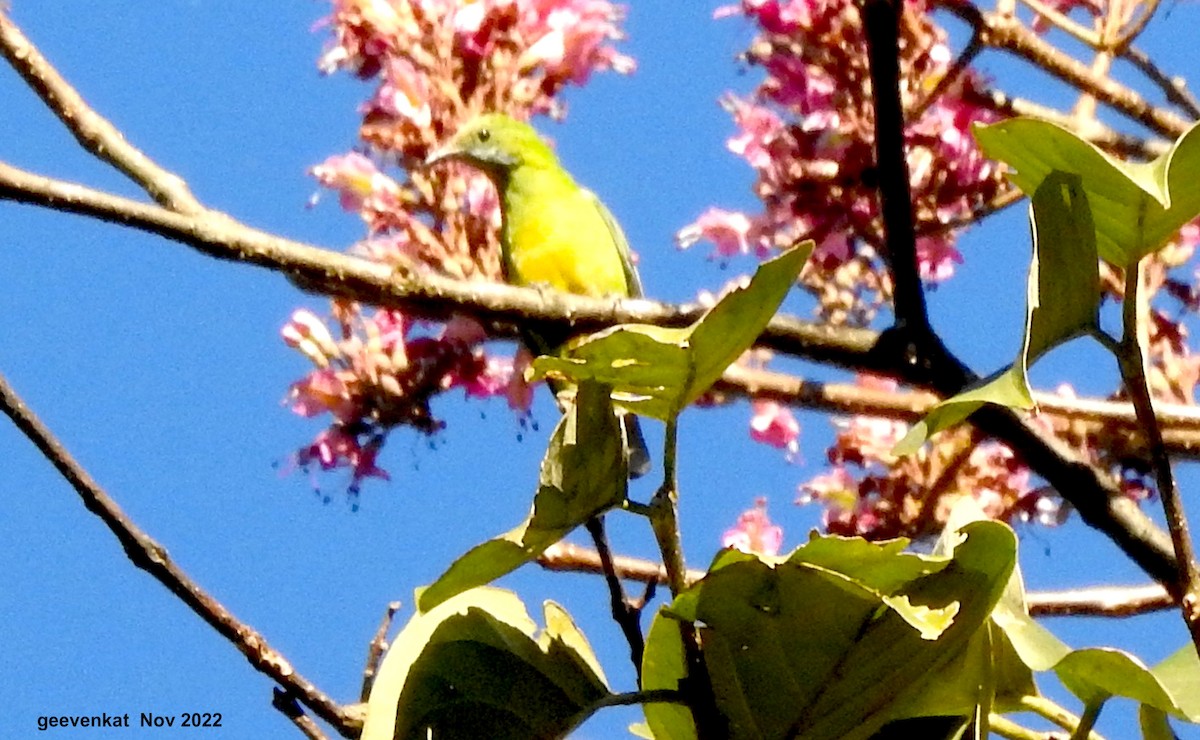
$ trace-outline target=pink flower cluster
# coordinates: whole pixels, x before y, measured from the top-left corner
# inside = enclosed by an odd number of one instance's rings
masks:
[[[285,342],[311,360],[316,369],[290,387],[287,400],[294,412],[307,418],[329,413],[334,421],[311,444],[297,452],[296,462],[302,467],[318,466],[322,471],[345,467],[351,469],[350,491],[357,491],[363,479],[372,477],[387,478],[387,474],[376,465],[376,458],[389,430],[402,424],[431,435],[441,427],[429,408],[430,399],[439,392],[462,387],[468,396],[488,396],[505,391],[513,381],[512,365],[498,358],[485,357],[480,346],[485,332],[473,319],[458,317],[444,325],[423,327],[397,311],[379,310],[369,313],[354,304],[334,303],[340,339],[335,339],[322,319],[306,309],[297,310],[281,332]]]
[[[890,296],[890,283],[878,254],[881,245],[874,178],[873,119],[865,36],[857,4],[837,0],[745,0],[739,5],[718,10],[718,17],[741,13],[758,24],[759,32],[745,58],[764,70],[765,78],[749,99],[730,95],[724,103],[739,131],[728,143],[729,149],[745,159],[757,173],[756,192],[763,202],[763,213],[754,216],[712,208],[678,234],[683,247],[703,238],[712,242],[722,258],[751,251],[759,255],[809,236],[818,242],[814,268],[806,272],[806,283],[820,301],[825,317],[840,323],[866,323]],[[935,98],[930,96],[953,62],[944,31],[932,22],[922,1],[905,2],[901,47],[902,84],[909,123],[906,135],[916,218],[919,230],[918,253],[922,277],[933,284],[949,278],[962,258],[955,247],[955,229],[1000,194],[1004,185],[997,168],[980,154],[969,132],[971,122],[995,120],[995,114],[981,103],[979,77],[969,71]]]
[[[995,441],[980,441],[972,428],[965,426],[937,436],[932,444],[911,457],[897,459],[890,451],[909,429],[906,423],[890,419],[860,416],[833,421],[839,432],[827,455],[832,468],[801,485],[798,504],[817,502],[824,506],[824,526],[832,533],[882,539],[894,537],[926,538],[939,534],[954,503],[962,496],[972,496],[990,517],[1010,522],[1034,519],[1044,524],[1060,523],[1066,512],[1060,498],[1049,490],[1032,486],[1028,469],[1017,460],[1009,448]],[[861,374],[856,383],[873,391],[895,391],[894,381]]]
[[[634,62],[611,45],[620,38],[621,8],[605,0],[332,0],[332,13],[322,24],[331,38],[317,65],[324,74],[344,70],[377,84],[362,110],[361,150],[331,157],[311,170],[319,185],[336,193],[342,208],[359,216],[365,224],[364,238],[353,248],[359,255],[407,270],[431,270],[459,278],[499,279],[498,249],[499,207],[496,193],[485,177],[466,172],[426,171],[421,165],[428,153],[465,121],[484,111],[501,111],[522,119],[537,114],[562,115],[563,108],[557,97],[566,85],[583,85],[596,70],[632,71]],[[442,427],[429,408],[432,397],[456,387],[478,398],[506,393],[513,408],[528,409],[529,392],[511,358],[484,353],[485,332],[477,322],[457,316],[443,323],[401,313],[335,301],[329,323],[307,310],[297,311],[283,330],[284,340],[314,363],[314,370],[292,386],[288,395],[294,412],[304,416],[330,415],[331,425],[295,455],[300,466],[350,470],[352,492],[368,477],[387,477],[375,460],[390,432],[401,425],[430,435]]]

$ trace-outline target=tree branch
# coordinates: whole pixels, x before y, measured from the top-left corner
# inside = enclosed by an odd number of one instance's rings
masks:
[[[919,272],[910,180],[904,140],[904,119],[900,88],[899,47],[900,8],[896,0],[864,0],[863,17],[867,37],[874,112],[875,150],[884,238],[886,245],[884,252],[894,283],[893,295],[896,321],[918,335],[931,334],[922,280]]]
[[[698,305],[677,306],[640,299],[600,299],[485,282],[460,281],[426,271],[398,271],[380,264],[268,234],[242,224],[222,213],[208,210],[190,216],[69,183],[40,176],[0,163],[0,198],[89,216],[155,233],[222,260],[251,264],[280,272],[311,290],[432,317],[446,317],[459,311],[474,314],[499,335],[515,336],[514,324],[536,322],[568,326],[576,332],[598,329],[618,323],[646,323],[679,327],[698,319],[705,309]],[[1106,533],[1145,570],[1159,580],[1175,569],[1167,537],[1107,480],[1051,436],[1008,411],[986,409],[975,416],[983,431],[1004,441],[1078,509],[1088,523]],[[954,358],[930,359],[929,353],[946,353],[939,345],[918,352],[902,335],[818,324],[782,314],[773,318],[756,345],[780,353],[855,370],[897,375],[914,384],[952,395],[973,377]]]
[[[972,4],[948,0],[937,0],[937,5],[968,23],[986,46],[1002,50],[1022,58],[1079,90],[1095,96],[1097,100],[1109,106],[1166,138],[1176,139],[1188,128],[1188,122],[1172,113],[1151,104],[1136,92],[1108,77],[1095,74],[1089,66],[1071,57],[1044,40],[1034,32],[1022,24],[1016,16],[982,11]]]
[[[1200,119],[1200,103],[1188,89],[1183,79],[1178,77],[1174,78],[1170,77],[1155,65],[1152,59],[1140,49],[1132,46],[1126,46],[1119,55],[1144,74],[1148,79],[1162,90],[1167,100],[1193,118]]]
[[[236,617],[173,562],[164,547],[135,525],[117,504],[79,464],[18,396],[4,377],[0,375],[0,408],[51,463],[75,490],[88,510],[100,518],[120,542],[131,562],[155,578],[223,637],[235,645],[255,669],[272,679],[290,695],[302,703],[348,738],[357,738],[361,731],[362,718],[338,704],[297,672],[287,659],[268,644],[262,635]]]
[[[202,208],[182,179],[159,166],[130,144],[111,123],[88,106],[77,92],[41,54],[12,21],[0,9],[0,53],[66,127],[85,150],[116,168],[140,186],[159,204],[174,211],[185,213],[199,212]]]

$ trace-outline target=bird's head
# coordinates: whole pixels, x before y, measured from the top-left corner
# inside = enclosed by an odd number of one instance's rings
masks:
[[[443,160],[456,160],[464,162],[484,172],[495,180],[504,181],[515,168],[527,165],[552,164],[555,160],[553,152],[532,126],[503,114],[491,113],[478,116],[461,127],[450,140],[432,152],[424,161],[427,166]]]

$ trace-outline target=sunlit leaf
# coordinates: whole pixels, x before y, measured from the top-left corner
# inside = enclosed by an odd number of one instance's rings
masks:
[[[1006,526],[989,522],[968,525],[952,560],[901,552],[902,541],[877,545],[849,538],[816,538],[783,561],[724,554],[700,583],[675,600],[661,620],[686,619],[700,626],[705,658],[720,711],[729,723],[734,738],[865,738],[889,721],[911,716],[913,711],[938,714],[968,712],[979,701],[981,660],[962,658],[1003,589],[1015,557],[1015,537]],[[682,669],[681,656],[673,665],[676,679]],[[934,680],[944,682],[934,691],[927,690]],[[946,687],[947,676],[958,684]]]
[[[545,608],[546,630],[535,638],[536,627],[518,598],[510,592],[492,588],[478,588],[456,595],[428,612],[415,614],[392,644],[382,662],[368,702],[362,740],[426,740],[429,736],[446,739],[558,737],[572,727],[584,710],[609,693],[590,648],[561,608],[548,601]]]
[[[592,379],[613,387],[615,400],[633,412],[664,420],[674,417],[703,394],[758,337],[790,289],[814,246],[809,240],[762,264],[748,283],[727,293],[693,325],[679,329],[638,324],[622,325],[574,340],[557,357],[538,357],[533,365],[536,376],[558,375],[574,381]]]
[[[478,545],[459,558],[431,585],[418,591],[418,609],[427,611],[451,596],[471,588],[489,583],[537,557],[548,547],[591,517],[620,504],[626,495],[627,475],[622,436],[607,387],[587,381],[580,384],[575,400],[554,431],[541,470],[539,485],[529,517],[520,525],[506,534]]]
[[[659,609],[652,621],[646,638],[642,666],[642,687],[646,690],[679,690],[681,681],[687,676],[685,655],[679,621],[666,613],[665,609]],[[698,737],[691,712],[687,707],[676,703],[657,702],[643,704],[643,711],[653,736],[659,740],[694,740]]]
[[[1020,353],[1012,366],[964,391],[935,405],[893,449],[895,455],[911,455],[934,434],[959,424],[986,403],[1021,409],[1031,409],[1034,404],[1028,378],[1028,367],[1051,349],[1098,326],[1099,278],[1096,241],[1092,215],[1078,175],[1052,171],[1040,183],[1033,197],[1030,210],[1033,239],[1033,254],[1027,280],[1026,322]]]
[[[1182,226],[1200,214],[1200,180],[1195,176],[1200,170],[1200,126],[1193,126],[1163,155],[1148,163],[1123,162],[1105,153],[1068,130],[1050,122],[1028,118],[1015,118],[987,126],[975,125],[974,134],[985,155],[1010,165],[1009,179],[1027,194],[1034,194],[1047,176],[1056,171],[1078,175],[1094,215],[1099,256],[1118,266],[1127,266],[1164,245]]]

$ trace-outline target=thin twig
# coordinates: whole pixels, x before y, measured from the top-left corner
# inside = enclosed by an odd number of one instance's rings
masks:
[[[295,696],[276,687],[273,691],[272,706],[286,716],[300,731],[308,740],[327,740],[327,737],[314,721],[306,714],[297,702]]]
[[[1095,145],[1119,156],[1152,159],[1168,151],[1171,144],[1162,139],[1144,138],[1117,131],[1095,120],[1089,121],[1084,128],[1077,119],[1056,109],[1021,98],[1011,96],[1000,90],[992,88],[984,90],[973,90],[971,94],[980,97],[984,103],[998,112],[1013,116],[1031,116],[1052,122],[1071,130],[1077,135]],[[1017,189],[1018,196],[1023,197]]]
[[[1129,617],[1175,607],[1175,602],[1160,584],[1149,584],[1141,586],[1108,586],[1044,592],[1031,592],[1026,595],[1026,602],[1032,616],[1074,616]],[[561,541],[546,549],[536,562],[544,568],[552,571],[603,574],[603,567],[597,553],[592,549]],[[622,579],[667,584],[667,577],[661,565],[646,559],[615,554],[612,559],[614,569]],[[695,583],[705,575],[701,570],[688,570],[686,576],[687,584]]]
[[[1152,465],[1175,553],[1177,576],[1172,589],[1179,598],[1180,608],[1198,655],[1200,655],[1200,574],[1186,516],[1153,406],[1153,402],[1145,374],[1146,358],[1146,341],[1142,334],[1148,330],[1142,315],[1146,312],[1141,261],[1126,266],[1125,293],[1122,306],[1123,326],[1119,360],[1122,375],[1144,433],[1147,437]]]
[[[679,491],[676,465],[678,431],[677,416],[671,416],[666,421],[663,462],[663,480],[649,504],[649,519],[663,561],[667,583],[673,597],[677,597],[687,588],[688,582],[678,518]],[[700,740],[715,740],[726,736],[725,719],[717,710],[712,686],[703,654],[698,626],[682,620],[679,624],[686,663],[686,674],[681,684],[695,719],[695,723]]]
[[[388,647],[388,634],[394,621],[395,616],[401,607],[401,602],[395,601],[389,603],[384,616],[375,634],[369,644],[367,657],[364,668],[360,700],[364,702],[368,701],[383,655]]]
[[[1152,82],[1160,88],[1168,101],[1181,109],[1185,114],[1194,119],[1200,119],[1200,103],[1188,89],[1182,78],[1172,78],[1159,68],[1147,54],[1136,47],[1128,46],[1121,51],[1121,57],[1138,69]]]
[[[973,61],[984,49],[978,32],[972,28],[972,34],[967,44],[944,75],[938,81],[934,89],[919,102],[910,113],[910,120],[917,120],[925,113],[929,106],[935,102],[953,85],[958,82]]]
[[[1074,616],[1129,617],[1175,608],[1177,603],[1161,584],[1148,584],[1141,586],[1108,586],[1045,592],[1031,592],[1026,595],[1026,602],[1031,614],[1035,616]]]
[[[1081,718],[1049,699],[1039,696],[1025,696],[1018,700],[1021,707],[1026,710],[1034,713],[1064,729],[1072,732],[1076,731],[1081,722]],[[1088,740],[1104,740],[1099,734],[1093,731],[1088,736]]]
[[[0,8],[0,53],[60,120],[85,150],[119,170],[140,186],[160,205],[181,213],[196,213],[203,209],[181,178],[162,168],[127,142],[115,126],[87,105],[78,93],[41,54]]]
[[[619,576],[614,566],[602,516],[589,518],[585,525],[594,543],[595,549],[610,596],[610,603],[612,615],[625,638],[630,650],[630,658],[638,677],[638,685],[641,685],[642,663],[645,645],[640,623],[642,608],[633,606],[627,598]]]
[[[160,582],[222,636],[235,645],[255,669],[269,677],[348,739],[357,737],[361,730],[361,720],[329,697],[296,671],[286,658],[270,646],[260,633],[238,619],[171,560],[165,548],[134,524],[117,504],[79,464],[18,396],[4,376],[0,375],[0,408],[51,463],[79,495],[84,505],[104,522],[122,545],[130,561]]]

